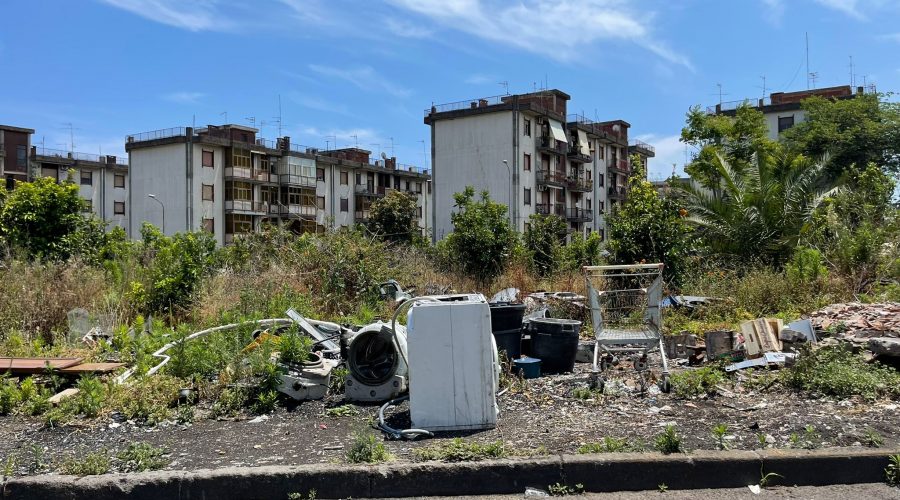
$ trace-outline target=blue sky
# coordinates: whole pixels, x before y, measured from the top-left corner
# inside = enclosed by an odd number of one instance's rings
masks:
[[[662,176],[684,162],[684,147],[676,140],[689,106],[715,104],[720,83],[727,100],[761,96],[764,76],[768,92],[806,89],[804,33],[809,33],[810,69],[818,74],[817,86],[849,84],[851,55],[856,82],[876,83],[879,91],[900,91],[900,0],[515,0],[3,0],[0,28],[0,62],[4,75],[0,98],[0,123],[35,128],[35,142],[50,148],[69,149],[71,122],[76,151],[122,153],[126,134],[184,125],[229,122],[246,124],[254,117],[263,137],[275,139],[280,94],[283,133],[297,143],[318,147],[358,145],[376,151],[394,152],[403,163],[422,165],[430,131],[422,122],[423,110],[433,104],[501,94],[522,92],[547,84],[573,95],[568,110],[601,120],[624,119],[632,124],[632,135],[656,145],[659,157],[651,163],[651,175]]]

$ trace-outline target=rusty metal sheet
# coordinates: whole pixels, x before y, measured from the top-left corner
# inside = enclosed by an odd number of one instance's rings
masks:
[[[37,374],[44,373],[48,367],[57,370],[70,367],[81,363],[81,358],[22,358],[0,357],[0,373],[9,372],[14,375],[25,374]]]

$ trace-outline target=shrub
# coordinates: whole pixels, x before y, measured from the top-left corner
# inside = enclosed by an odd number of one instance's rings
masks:
[[[616,438],[608,436],[605,436],[602,442],[590,443],[586,443],[578,448],[577,453],[581,454],[604,453],[611,453],[627,451],[628,449],[628,443],[626,438]]]
[[[312,340],[307,336],[299,334],[297,327],[293,327],[280,336],[278,343],[279,359],[281,363],[296,365],[301,365],[308,360],[311,352],[312,344]]]
[[[718,368],[711,366],[707,366],[701,368],[685,370],[671,375],[670,382],[675,395],[680,398],[691,398],[707,394],[711,394],[715,392],[715,386],[723,381],[724,377],[722,373]]]
[[[141,423],[153,425],[168,419],[172,414],[172,409],[177,403],[180,388],[184,386],[182,381],[169,375],[158,374],[151,377],[142,377],[132,380],[130,384],[117,386],[112,396],[111,407],[120,412],[128,419]]]
[[[415,196],[411,194],[393,190],[384,197],[377,200],[371,205],[371,229],[383,239],[388,241],[409,243],[418,232],[416,217],[417,209],[417,201]]]
[[[681,438],[677,433],[674,426],[668,425],[663,432],[656,437],[654,441],[654,445],[656,450],[664,454],[678,453],[683,451]]]
[[[273,412],[277,407],[279,397],[279,393],[274,390],[268,390],[262,392],[257,395],[256,400],[253,406],[254,411],[259,414],[267,414]]]
[[[76,384],[76,388],[80,391],[72,398],[65,401],[69,403],[76,414],[81,414],[88,418],[92,418],[98,416],[103,407],[107,394],[106,388],[102,382],[96,377],[89,375],[80,377]]]
[[[150,444],[145,442],[137,442],[129,444],[127,448],[118,454],[117,458],[121,461],[120,469],[124,472],[141,472],[158,470],[164,467],[168,464],[168,460],[164,458],[165,451]]]
[[[574,271],[580,271],[583,266],[601,265],[602,259],[601,253],[603,244],[599,233],[595,232],[591,232],[586,238],[580,233],[573,234],[571,240],[563,249],[563,263],[565,268]]]
[[[0,376],[0,415],[7,415],[11,413],[20,402],[20,393],[14,380],[8,379],[6,374]]]
[[[90,453],[82,457],[74,457],[63,462],[61,469],[64,474],[82,476],[107,474],[110,470],[110,460],[106,450],[101,450],[103,451]]]
[[[434,460],[439,460],[447,462],[477,461],[487,459],[503,458],[508,456],[509,452],[502,441],[498,441],[482,444],[477,442],[467,441],[460,438],[455,438],[448,442],[415,450],[415,454],[417,459],[425,461]]]
[[[889,485],[896,486],[900,486],[900,454],[896,454],[889,457],[889,463],[885,470],[886,480]]]
[[[356,432],[353,437],[353,442],[346,454],[346,460],[350,463],[378,463],[386,461],[390,459],[390,455],[387,451],[383,443],[372,432]]]
[[[524,236],[524,244],[529,253],[534,271],[540,276],[546,276],[555,271],[560,261],[562,250],[561,242],[565,236],[567,228],[566,222],[560,216],[534,214],[529,217],[529,227]]]
[[[872,401],[880,396],[897,397],[900,393],[900,372],[875,362],[868,364],[861,356],[854,354],[849,347],[842,345],[824,347],[814,350],[807,347],[802,351],[796,364],[781,373],[785,384],[796,389],[803,390],[818,394],[840,397],[861,396]]]
[[[482,191],[480,201],[474,201],[475,191],[470,185],[463,192],[454,194],[457,211],[450,216],[455,230],[446,238],[446,244],[452,262],[469,275],[486,281],[502,273],[516,240],[515,234],[509,223],[508,211],[506,206],[492,201],[487,191]]]

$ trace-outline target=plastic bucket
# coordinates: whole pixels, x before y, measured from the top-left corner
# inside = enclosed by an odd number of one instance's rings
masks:
[[[509,331],[515,329],[521,329],[525,308],[524,304],[495,303],[490,305],[491,321],[491,328],[492,332]]]
[[[552,318],[542,318],[531,321],[531,355],[542,360],[541,371],[545,374],[553,374],[573,371],[578,350],[581,322],[576,320]]]
[[[514,373],[521,373],[524,379],[537,378],[541,376],[541,360],[529,357],[526,357],[513,360],[513,369]]]
[[[505,351],[508,359],[515,360],[521,356],[521,350],[522,332],[520,327],[515,329],[492,332],[497,346],[498,353]]]

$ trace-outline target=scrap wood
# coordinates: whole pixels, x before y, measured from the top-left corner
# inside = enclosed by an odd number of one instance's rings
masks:
[[[70,367],[81,363],[82,358],[50,358],[0,357],[0,373],[7,372],[13,375],[21,375],[40,374],[46,372],[48,368],[52,370],[57,370]]]
[[[97,373],[108,373],[125,366],[125,363],[83,363],[77,365],[59,369],[59,373],[64,374],[74,374]]]
[[[68,388],[52,396],[48,399],[48,403],[54,406],[59,405],[62,400],[76,395],[80,392],[78,388]]]

